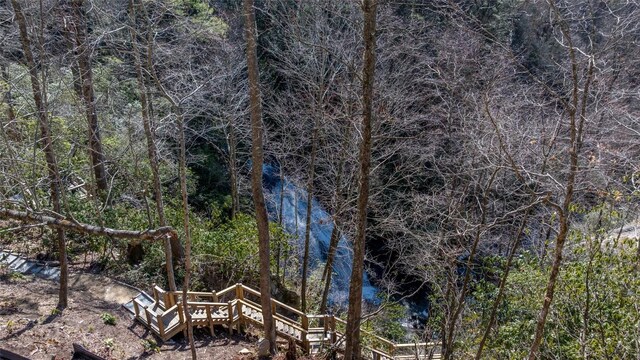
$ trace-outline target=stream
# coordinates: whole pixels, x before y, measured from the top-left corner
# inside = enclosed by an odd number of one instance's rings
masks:
[[[286,232],[293,236],[292,243],[294,249],[299,249],[299,259],[302,264],[305,235],[307,204],[307,193],[305,189],[297,186],[285,177],[281,178],[277,166],[265,165],[263,169],[263,183],[268,213],[270,221],[277,222],[279,218],[282,204],[282,224]],[[334,224],[331,216],[314,197],[312,202],[309,256],[309,273],[326,263],[330,239]],[[340,305],[347,305],[353,255],[350,241],[345,237],[341,235],[333,265],[333,275],[329,298],[330,303]],[[363,299],[368,302],[375,303],[379,301],[377,297],[378,289],[370,283],[369,276],[365,272],[363,280]]]

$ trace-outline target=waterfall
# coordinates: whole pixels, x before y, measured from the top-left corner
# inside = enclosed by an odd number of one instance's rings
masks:
[[[282,224],[285,231],[293,236],[294,246],[300,249],[304,249],[307,203],[307,194],[306,190],[297,186],[285,177],[281,178],[276,167],[265,164],[263,171],[263,183],[268,212],[271,221],[277,221],[280,213],[280,207],[282,199]],[[310,242],[309,253],[309,267],[310,273],[314,269],[324,264],[327,260],[330,238],[334,225],[332,217],[314,197],[312,201]],[[329,300],[335,304],[347,304],[348,297],[353,255],[350,241],[345,237],[341,235],[333,264],[333,274]],[[363,299],[372,302],[377,302],[376,295],[378,291],[370,282],[366,272],[363,279]],[[302,260],[302,251],[299,256]]]

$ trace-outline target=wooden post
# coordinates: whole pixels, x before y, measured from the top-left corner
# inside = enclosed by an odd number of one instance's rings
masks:
[[[336,323],[335,316],[333,315],[331,315],[330,325],[331,333],[331,346],[333,346],[335,345],[337,341],[336,328]]]
[[[211,310],[211,306],[207,304],[208,305],[205,305],[206,312],[208,324],[209,324],[211,335],[213,338],[214,334],[214,327],[212,319]]]
[[[147,322],[150,328],[151,328],[152,324],[150,313],[150,312],[145,306],[145,313]]]
[[[135,317],[138,318],[139,316],[139,308],[136,299],[136,297],[133,297],[132,300],[134,309]]]
[[[242,302],[244,299],[242,284],[236,284],[236,294],[237,304],[236,302],[238,317],[237,327],[237,331],[239,334],[244,323],[244,318],[242,310]]]
[[[308,336],[309,322],[307,314],[302,314],[301,317],[301,323],[302,327],[304,330],[301,335],[302,335],[302,341],[303,349],[307,355],[310,353],[310,349],[309,342],[307,336]]]
[[[329,344],[331,347],[331,335],[332,337],[330,330],[330,316],[325,314],[324,316],[323,314],[323,330],[322,341],[323,345],[327,340],[327,336],[330,344]]]
[[[177,306],[177,310],[179,318],[181,324],[183,324],[185,323],[183,310],[182,307],[182,303],[178,303]]]
[[[156,314],[156,318],[160,335],[160,337],[164,339],[165,335],[164,337],[165,332],[164,325],[163,321],[162,316]]]
[[[243,291],[242,284],[238,283],[237,285],[236,283],[236,299],[240,300],[244,300],[244,296]]]
[[[228,301],[228,327],[229,335],[232,335],[233,331],[233,306],[232,301]]]
[[[212,291],[212,301],[214,302],[218,302],[219,298],[218,300],[217,292],[216,291]]]
[[[152,286],[152,291],[153,297],[156,303],[157,303],[159,299],[158,296],[157,292],[156,283],[153,283]]]

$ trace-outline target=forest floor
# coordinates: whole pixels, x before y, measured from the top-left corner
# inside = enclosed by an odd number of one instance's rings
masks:
[[[70,281],[69,307],[59,314],[55,309],[58,297],[58,283],[9,271],[5,269],[0,271],[0,347],[32,359],[70,359],[72,355],[72,344],[77,343],[89,350],[108,359],[184,359],[191,358],[188,342],[179,335],[173,340],[163,343],[139,323],[134,321],[121,305],[135,295],[135,291],[106,277],[94,274],[72,273]],[[214,338],[207,331],[195,329],[195,340],[199,359],[247,359],[252,357],[239,355],[240,351],[245,348],[255,353],[254,344],[244,336],[228,336],[225,329],[220,329]],[[106,325],[101,316],[106,313],[115,317],[115,325]]]

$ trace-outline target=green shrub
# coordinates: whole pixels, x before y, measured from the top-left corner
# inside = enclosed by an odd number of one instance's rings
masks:
[[[109,325],[113,326],[116,325],[116,319],[114,315],[105,312],[100,315],[100,317],[105,325]]]

